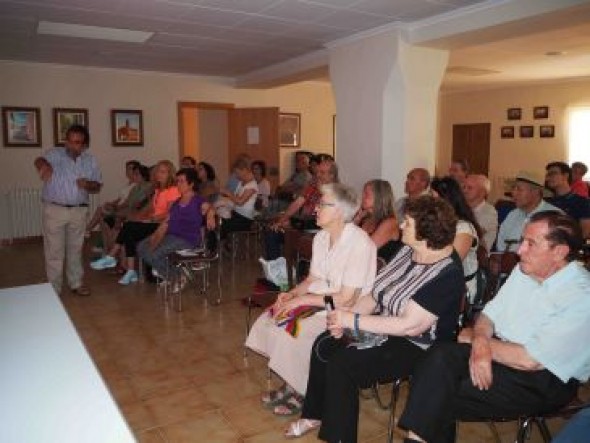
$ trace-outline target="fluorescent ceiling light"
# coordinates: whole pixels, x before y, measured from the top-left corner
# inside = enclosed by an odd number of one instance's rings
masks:
[[[56,35],[69,37],[93,39],[106,40],[135,43],[145,43],[154,33],[150,32],[113,28],[102,27],[62,23],[44,21],[40,21],[37,28],[37,34],[43,34]]]

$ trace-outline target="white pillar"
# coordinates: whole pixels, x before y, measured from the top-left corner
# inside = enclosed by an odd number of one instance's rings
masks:
[[[396,198],[403,195],[405,177],[409,169],[423,166],[433,173],[435,164],[438,96],[439,89],[448,59],[448,51],[418,47],[407,44],[398,30],[388,30],[376,35],[340,42],[330,47],[330,72],[337,110],[337,159],[342,172],[343,181],[359,189],[364,182],[372,178],[383,178],[391,181]]]

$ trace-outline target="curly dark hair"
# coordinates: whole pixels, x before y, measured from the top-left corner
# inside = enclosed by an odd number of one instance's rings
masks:
[[[251,165],[252,169],[256,168],[254,167],[259,167],[261,173],[261,177],[266,177],[266,165],[265,161],[261,160],[255,160],[257,161],[253,161]]]
[[[206,172],[208,181],[213,181],[216,179],[216,175],[214,167],[210,164],[202,161],[198,163],[198,166],[200,166],[204,168]]]
[[[465,198],[460,186],[457,181],[450,177],[444,177],[442,178],[434,178],[431,183],[431,189],[437,192],[441,198],[449,202],[453,208],[458,219],[468,222],[475,228],[478,237],[481,241],[483,231],[476,219],[472,210],[465,199]]]
[[[445,200],[427,195],[423,195],[415,199],[408,200],[405,209],[406,215],[415,220],[415,235],[417,240],[425,240],[428,248],[436,250],[440,250],[447,246],[452,245],[455,237],[457,223],[458,219],[451,205]]]

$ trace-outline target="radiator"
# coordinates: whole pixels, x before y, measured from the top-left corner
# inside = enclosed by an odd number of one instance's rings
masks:
[[[12,242],[13,240],[31,237],[42,236],[42,214],[41,189],[32,189],[18,188],[2,192],[0,200],[0,240]],[[96,208],[100,203],[97,195],[90,195],[89,216],[93,214]]]

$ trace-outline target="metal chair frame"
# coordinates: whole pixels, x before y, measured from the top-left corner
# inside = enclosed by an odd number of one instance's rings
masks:
[[[204,247],[194,251],[194,255],[182,255],[177,252],[168,255],[167,259],[168,261],[166,281],[170,283],[170,269],[174,267],[178,268],[181,274],[185,276],[190,282],[195,284],[196,291],[196,274],[200,272],[202,274],[201,287],[201,293],[207,294],[210,287],[209,271],[214,263],[217,263],[217,299],[211,301],[209,297],[205,297],[214,305],[219,305],[222,300],[221,274],[222,272],[220,229],[218,225],[215,230],[216,249],[209,251]],[[164,293],[163,298],[165,303],[172,299],[173,306],[175,305],[178,312],[182,311],[182,302],[183,288],[174,294],[170,290],[169,283],[164,286]]]

